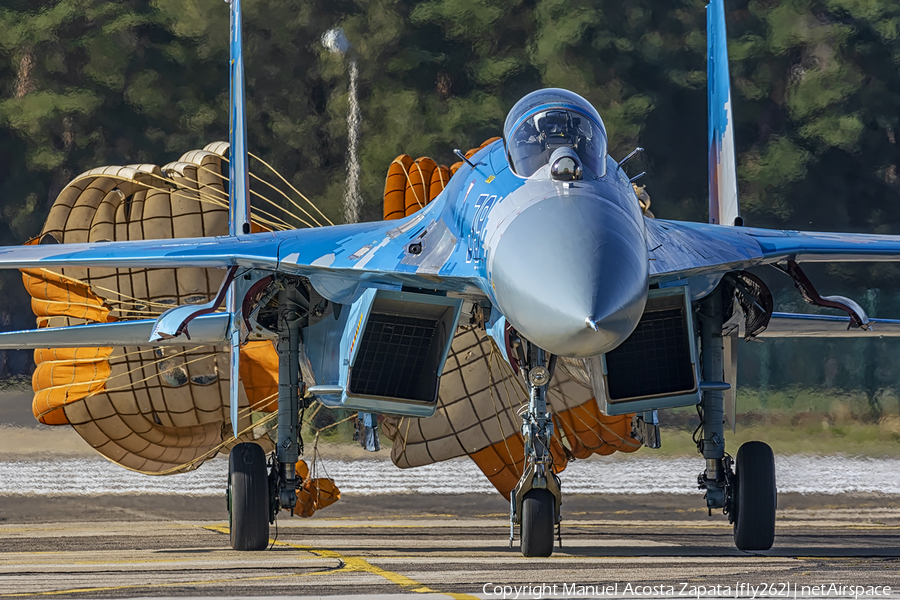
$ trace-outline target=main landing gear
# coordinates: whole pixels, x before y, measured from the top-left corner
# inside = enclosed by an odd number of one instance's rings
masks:
[[[554,542],[554,531],[558,531],[560,521],[561,493],[559,480],[553,471],[549,445],[553,432],[553,424],[546,400],[547,390],[555,363],[553,359],[547,364],[545,351],[531,344],[520,341],[517,347],[519,354],[519,369],[524,375],[530,391],[528,410],[523,415],[522,431],[525,442],[525,471],[510,496],[510,546],[514,541],[515,526],[519,524],[521,551],[525,557],[548,557],[552,554]]]
[[[227,498],[228,502],[230,535],[232,548],[236,550],[262,550],[267,547],[269,538],[269,502],[268,477],[266,469],[266,457],[261,447],[254,443],[242,443],[235,446],[230,453]]]
[[[230,452],[227,496],[232,547],[236,550],[264,550],[268,544],[269,523],[274,523],[277,512],[282,509],[293,509],[297,501],[296,491],[299,483],[294,469],[302,451],[299,416],[301,405],[301,391],[303,387],[299,365],[301,315],[305,308],[305,299],[296,287],[285,287],[278,294],[277,322],[279,365],[278,418],[276,454],[267,471],[266,457],[261,447],[254,443],[239,443]]]
[[[734,540],[737,548],[746,551],[770,550],[774,542],[776,497],[774,457],[772,450],[766,443],[756,441],[744,443],[739,449],[735,463],[725,454],[724,433],[724,392],[728,384],[721,383],[724,378],[723,295],[715,291],[702,301],[700,306],[701,356],[703,380],[700,410],[703,434],[698,443],[698,449],[706,461],[706,469],[698,478],[699,487],[706,490],[705,496],[710,514],[713,509],[723,509],[734,526]]]

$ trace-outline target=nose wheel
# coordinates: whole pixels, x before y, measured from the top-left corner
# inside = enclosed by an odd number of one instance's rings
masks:
[[[772,450],[767,444],[757,441],[744,443],[739,449],[735,465],[734,488],[732,492],[733,508],[734,540],[737,548],[744,551],[757,551],[768,550],[773,546],[775,533],[776,491],[774,456]]]
[[[524,495],[522,506],[522,513],[520,529],[521,549],[523,556],[530,557],[548,557],[552,555],[554,540],[554,531],[556,520],[556,500],[553,494],[545,489],[532,489]]]
[[[230,452],[227,496],[229,513],[229,526],[232,549],[246,551],[263,550],[267,547],[269,536],[269,487],[265,455],[262,448],[254,443],[242,443],[236,445]]]

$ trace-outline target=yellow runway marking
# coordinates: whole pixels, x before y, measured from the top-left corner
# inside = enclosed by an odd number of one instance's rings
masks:
[[[345,565],[332,573],[347,572],[363,572],[380,576],[397,585],[401,586],[404,590],[419,593],[438,593],[446,595],[457,600],[478,600],[473,596],[466,594],[459,594],[436,591],[415,580],[401,574],[378,567],[359,557],[349,557],[336,551],[280,541],[274,541],[274,545],[284,546],[307,551],[315,554],[323,558],[330,558],[342,561]],[[225,534],[231,533],[226,526],[206,526],[205,529]]]

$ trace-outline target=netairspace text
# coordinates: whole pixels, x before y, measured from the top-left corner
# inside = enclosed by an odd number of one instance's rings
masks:
[[[888,586],[843,584],[837,583],[801,584],[784,582],[751,584],[738,582],[733,585],[703,585],[682,582],[675,584],[659,584],[649,585],[628,583],[602,584],[526,584],[520,585],[485,583],[480,591],[486,597],[507,600],[551,598],[555,596],[562,597],[642,597],[695,598],[699,600],[705,598],[729,598],[753,600],[757,598],[851,598],[855,599],[887,597],[892,594],[892,588]]]

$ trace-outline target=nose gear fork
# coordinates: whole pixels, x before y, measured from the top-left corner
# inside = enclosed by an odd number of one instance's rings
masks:
[[[510,547],[514,541],[516,525],[520,525],[522,552],[525,556],[549,556],[552,552],[555,528],[561,545],[561,538],[559,533],[561,498],[560,483],[552,468],[552,457],[549,449],[553,431],[552,416],[547,405],[546,396],[552,373],[546,366],[546,351],[529,343],[529,361],[519,361],[528,368],[522,370],[529,387],[529,402],[527,410],[522,416],[522,433],[525,445],[525,468],[522,476],[510,495]]]

